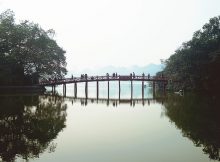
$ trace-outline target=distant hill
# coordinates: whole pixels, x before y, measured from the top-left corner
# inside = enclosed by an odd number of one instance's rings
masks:
[[[129,74],[134,72],[137,75],[141,75],[143,73],[147,74],[154,75],[158,72],[164,69],[162,64],[148,64],[150,65],[142,66],[138,66],[136,65],[128,67],[122,67],[108,66],[98,69],[85,69],[81,71],[69,71],[67,76],[72,76],[70,75],[79,76],[82,74],[95,75],[106,75],[106,73],[109,73],[110,75],[117,72],[118,75],[129,75]]]

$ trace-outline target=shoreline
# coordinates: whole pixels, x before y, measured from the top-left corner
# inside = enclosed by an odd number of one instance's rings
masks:
[[[38,86],[34,85],[36,86],[0,86],[0,94],[4,94],[17,93],[41,93],[45,92],[46,89],[42,86]]]

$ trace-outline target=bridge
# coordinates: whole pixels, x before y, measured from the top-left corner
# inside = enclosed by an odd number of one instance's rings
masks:
[[[164,91],[169,80],[167,77],[161,76],[162,77],[155,76],[146,75],[148,76],[143,75],[145,74],[135,76],[134,74],[126,75],[120,75],[114,74],[111,76],[107,74],[106,76],[88,76],[85,74],[86,75],[81,75],[81,77],[74,77],[62,79],[57,79],[41,82],[40,83],[41,86],[51,86],[52,88],[52,92],[55,93],[55,89],[57,85],[63,85],[63,91],[64,97],[66,94],[66,84],[74,84],[74,95],[76,99],[77,97],[77,83],[85,83],[85,97],[88,98],[88,83],[91,82],[96,82],[97,92],[97,98],[99,98],[99,82],[106,81],[108,84],[108,99],[109,97],[109,82],[112,81],[118,81],[119,94],[119,98],[120,100],[121,88],[121,81],[130,81],[131,83],[131,98],[133,98],[133,81],[138,81],[142,82],[142,98],[144,98],[144,83],[145,81],[152,82],[153,88],[153,92],[155,92],[155,84],[159,82],[162,83]]]

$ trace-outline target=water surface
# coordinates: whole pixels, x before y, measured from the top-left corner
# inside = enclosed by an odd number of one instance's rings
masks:
[[[106,99],[107,94],[104,83],[100,90],[100,100],[95,99],[95,89],[94,85],[90,85],[89,90],[89,99],[84,99],[84,85],[78,91],[80,99],[74,99],[72,86],[67,87],[67,97],[62,97],[62,91],[61,86],[57,88],[59,95],[53,96],[49,94],[43,95],[20,95],[0,96],[0,156],[3,161],[24,161],[55,162],[65,161],[88,162],[144,162],[148,161],[153,162],[160,162],[164,161],[171,162],[196,162],[219,161],[220,135],[220,126],[218,97],[190,94],[186,94],[182,96],[171,94],[156,93],[154,97],[150,87],[145,88],[145,99],[141,101],[141,89],[138,83],[134,88],[134,100],[130,100],[130,93],[129,84],[122,85],[122,100],[117,100],[118,91],[116,86],[110,86],[110,95],[111,101]]]

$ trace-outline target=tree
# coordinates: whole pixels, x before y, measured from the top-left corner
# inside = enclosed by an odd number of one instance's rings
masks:
[[[209,19],[209,22],[204,25],[201,30],[196,31],[193,36],[191,40],[182,44],[180,48],[176,50],[174,54],[170,56],[170,58],[165,61],[165,68],[163,73],[174,80],[181,81],[181,86],[176,84],[175,86],[178,88],[182,88],[194,90],[208,90],[213,89],[214,83],[216,88],[220,89],[220,86],[216,83],[220,81],[219,77],[218,77],[217,73],[213,74],[213,72],[220,68],[219,59],[220,61],[220,56],[218,51],[220,51],[220,16]]]
[[[66,63],[65,52],[56,42],[53,38],[55,32],[52,30],[45,31],[37,24],[27,21],[23,21],[18,24],[15,23],[14,14],[10,9],[0,15],[0,56],[1,60],[0,65],[0,70],[4,76],[0,76],[0,83],[2,82],[6,84],[9,83],[14,84],[14,80],[19,81],[23,84],[29,79],[41,80],[51,78],[63,78],[67,71],[65,67],[66,67]],[[19,75],[14,77],[14,74]]]

